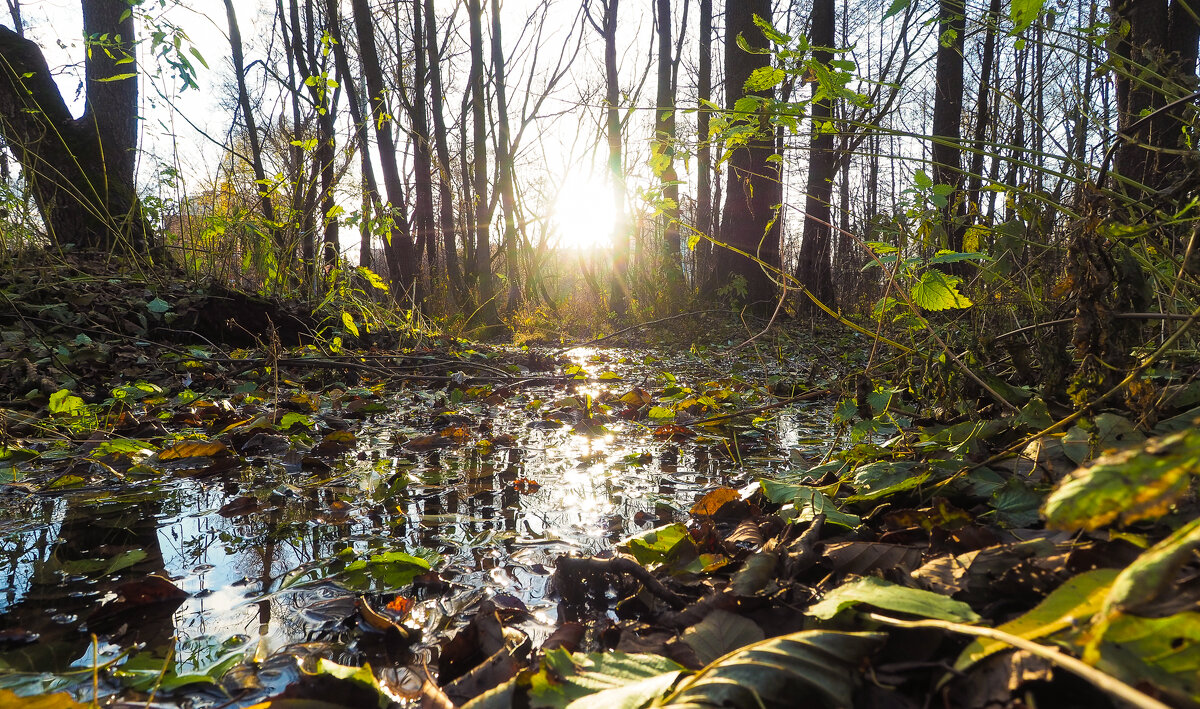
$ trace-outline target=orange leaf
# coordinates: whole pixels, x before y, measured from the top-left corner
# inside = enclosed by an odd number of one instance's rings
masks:
[[[215,457],[233,454],[225,444],[220,442],[189,441],[176,444],[158,453],[158,461],[164,461],[179,460],[200,457]]]
[[[691,514],[698,516],[706,516],[710,517],[714,515],[726,504],[740,499],[741,497],[738,491],[732,488],[722,487],[708,493],[692,507]]]

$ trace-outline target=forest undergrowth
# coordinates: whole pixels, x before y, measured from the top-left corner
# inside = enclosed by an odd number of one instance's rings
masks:
[[[358,707],[410,702],[439,707],[795,706],[798,697],[829,706],[1193,706],[1200,702],[1200,530],[1195,479],[1200,467],[1200,382],[1184,348],[1142,369],[1134,384],[1090,407],[1072,406],[1067,390],[1034,389],[1014,347],[994,348],[1008,364],[963,372],[981,351],[923,356],[871,342],[869,319],[854,329],[802,327],[786,313],[770,322],[709,313],[685,316],[588,344],[584,358],[569,356],[571,343],[495,347],[440,335],[428,324],[370,339],[380,313],[329,301],[315,315],[247,296],[68,256],[54,267],[13,264],[2,289],[11,306],[3,322],[3,510],[10,600],[22,591],[42,604],[9,600],[0,619],[0,697],[13,706],[190,702],[194,706]],[[668,477],[690,465],[703,472],[696,485],[632,514],[605,516],[604,548],[593,554],[561,548],[537,563],[517,562],[519,544],[484,542],[464,559],[435,535],[411,545],[407,526],[433,516],[421,490],[453,491],[507,509],[559,485],[512,464],[554,434],[587,443],[578,464]],[[181,487],[220,495],[207,512],[263,533],[222,539],[227,548],[259,548],[336,529],[341,542],[289,569],[266,568],[250,602],[305,598],[307,642],[270,648],[230,633],[186,657],[176,655],[171,614],[206,596],[170,567],[152,516],[139,522],[87,511],[139,509]],[[57,540],[30,556],[18,540],[44,501],[59,501]],[[787,438],[783,418],[812,405],[820,421],[806,436]],[[529,567],[525,595],[497,581],[496,570]],[[936,323],[948,347],[954,327]],[[384,426],[395,432],[371,448]]]

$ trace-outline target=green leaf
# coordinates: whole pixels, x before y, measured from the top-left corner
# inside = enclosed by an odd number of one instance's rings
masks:
[[[885,13],[883,19],[886,20],[898,14],[908,8],[911,0],[893,0],[893,1]]]
[[[950,309],[971,307],[972,302],[958,291],[958,285],[963,280],[956,276],[950,276],[936,269],[929,269],[922,274],[919,282],[912,287],[911,296],[916,306],[929,311],[940,311]]]
[[[618,544],[617,548],[633,556],[638,563],[648,567],[662,564],[685,563],[696,557],[697,550],[686,527],[682,524],[678,523],[652,529],[632,537]]]
[[[842,512],[834,501],[823,492],[815,488],[806,486],[800,486],[793,499],[796,512],[795,521],[810,521],[822,513],[826,516],[826,522],[853,529],[861,525],[861,518],[856,515]]]
[[[1148,441],[1144,448],[1124,451],[1100,457],[1091,467],[1078,469],[1055,489],[1046,500],[1043,511],[1049,527],[1067,530],[1092,530],[1119,520],[1123,524],[1160,516],[1185,494],[1200,465],[1200,430],[1190,429]]]
[[[885,635],[877,633],[851,633],[811,630],[763,640],[720,658],[693,675],[684,679],[672,693],[652,706],[673,707],[725,707],[731,709],[759,709],[764,706],[810,706],[819,703],[835,706],[850,706],[862,660],[882,645]]]
[[[991,257],[986,254],[978,252],[957,252],[945,250],[939,252],[927,262],[930,265],[934,265],[967,261],[991,261]]]
[[[99,82],[112,82],[121,81],[137,77],[136,71],[131,73],[124,73],[97,79],[95,80]]]
[[[171,309],[171,305],[160,298],[157,297],[147,303],[146,307],[149,312],[160,315],[165,313]]]
[[[670,420],[675,418],[676,412],[671,408],[659,406],[654,406],[648,411],[648,417],[654,420]]]
[[[751,93],[761,92],[772,89],[782,83],[786,78],[786,73],[780,69],[768,66],[755,69],[745,83],[744,88],[746,92]]]
[[[287,431],[295,425],[300,424],[310,429],[315,429],[314,423],[310,417],[296,412],[290,412],[283,415],[280,420],[278,426],[280,430]]]
[[[1010,17],[1014,25],[1011,34],[1018,34],[1028,28],[1043,10],[1046,0],[1012,0],[1010,8]]]
[[[1200,613],[1186,612],[1160,618],[1147,618],[1130,615],[1122,615],[1116,618],[1109,627],[1099,648],[1097,667],[1131,684],[1146,684],[1166,690],[1172,695],[1189,697],[1192,703],[1200,703]]]
[[[682,636],[682,641],[692,648],[700,662],[707,664],[737,649],[764,639],[764,633],[757,624],[743,616],[718,609],[708,614],[701,622],[687,629]]]
[[[70,391],[66,389],[62,389],[50,395],[48,404],[48,408],[51,414],[73,415],[86,407],[85,403],[80,397],[72,395]]]
[[[620,653],[570,653],[561,649],[553,649],[544,654],[543,667],[531,680],[530,705],[533,709],[545,708],[560,709],[567,706],[613,706],[640,707],[652,698],[658,696],[670,686],[683,668],[669,659],[657,655]],[[578,700],[609,690],[629,690],[631,685],[638,688],[634,691],[605,696],[604,702],[620,700],[621,704],[572,704]]]
[[[1034,608],[1023,615],[998,627],[1002,631],[1031,641],[1074,627],[1077,623],[1087,620],[1099,610],[1118,573],[1116,569],[1096,569],[1078,575],[1065,582],[1046,597]],[[961,672],[993,653],[1010,648],[1006,643],[986,638],[978,638],[970,643],[960,654],[954,664],[954,671]]]
[[[831,619],[844,609],[860,604],[870,605],[876,608],[928,618],[964,623],[973,623],[981,619],[967,604],[933,592],[901,586],[875,577],[863,577],[832,590],[819,602],[811,606],[805,613],[823,620]]]
[[[856,468],[850,483],[855,487],[855,494],[849,498],[850,501],[873,500],[918,487],[928,480],[931,476],[929,472],[916,473],[917,463],[910,461],[879,461]]]
[[[1196,518],[1144,552],[1118,575],[1104,603],[1102,615],[1107,618],[1121,612],[1134,612],[1158,599],[1167,589],[1172,587],[1182,566],[1190,560],[1195,550],[1200,549],[1200,518]]]
[[[917,169],[914,174],[914,181],[917,188],[923,190],[929,190],[934,186],[934,182],[923,169]]]
[[[356,337],[359,337],[359,331],[352,316],[347,312],[343,311],[342,316],[342,321],[345,328],[349,333]]]

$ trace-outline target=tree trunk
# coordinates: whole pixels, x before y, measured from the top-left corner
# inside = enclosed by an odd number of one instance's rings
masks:
[[[436,245],[434,225],[432,147],[428,124],[428,102],[426,97],[427,63],[424,51],[424,24],[422,20],[422,0],[412,0],[414,54],[415,66],[410,113],[414,145],[414,190],[415,202],[413,216],[417,246],[416,261],[420,261],[422,250],[427,254],[431,282],[437,280]]]
[[[963,98],[963,37],[965,30],[965,0],[939,0],[939,43],[936,56],[932,157],[934,183],[954,187],[953,192],[946,196],[948,203],[942,210],[941,222],[945,235],[945,246],[953,251],[962,251],[963,229],[956,219],[961,198],[962,175],[961,166],[961,129]]]
[[[464,299],[463,282],[457,251],[453,205],[454,199],[450,176],[450,160],[447,138],[447,129],[442,108],[444,97],[440,68],[442,58],[438,49],[436,19],[433,0],[424,0],[425,35],[431,93],[431,111],[434,129],[434,142],[437,158],[437,174],[439,193],[439,227],[441,232],[451,300],[458,303]]]
[[[501,36],[500,5],[498,0],[492,0],[492,27],[491,50],[497,101],[498,127],[496,158],[499,180],[498,186],[504,217],[504,239],[506,270],[508,285],[506,311],[510,313],[520,306],[521,300],[520,282],[517,271],[517,252],[516,203],[514,191],[514,170],[507,98],[505,61]]]
[[[475,268],[478,280],[479,306],[475,315],[484,326],[492,326],[499,323],[491,269],[491,251],[490,242],[491,210],[488,198],[488,171],[486,147],[487,139],[485,82],[483,56],[482,9],[480,0],[467,0],[470,39],[473,140],[474,157],[472,170],[475,214]]]
[[[39,47],[16,32],[0,26],[0,132],[21,166],[53,243],[61,245],[70,243],[114,251],[143,252],[149,247],[153,231],[142,210],[134,182],[138,85],[134,48],[134,22],[126,4],[97,0],[83,0],[82,5],[88,52],[85,62],[85,111],[79,119],[73,119]]]
[[[604,56],[606,83],[606,133],[608,145],[608,167],[611,183],[611,198],[614,217],[612,243],[613,255],[609,303],[610,309],[619,320],[627,315],[629,301],[628,268],[630,237],[624,211],[625,181],[623,167],[622,144],[622,130],[619,112],[620,94],[616,45],[616,34],[619,0],[608,0],[603,2],[602,33],[604,44]]]
[[[412,237],[407,232],[407,220],[402,207],[404,190],[396,155],[396,147],[392,132],[391,114],[384,99],[385,87],[374,32],[374,25],[367,0],[351,0],[360,54],[360,60],[369,95],[370,119],[375,128],[390,215],[392,219],[389,242],[384,250],[394,295],[402,299],[411,295],[415,278]]]
[[[829,125],[833,114],[831,101],[828,97],[813,101],[811,113],[812,137],[807,181],[805,214],[797,275],[799,281],[815,298],[830,305],[834,296],[831,266],[831,206],[835,165],[834,133]],[[814,0],[811,22],[812,45],[819,47],[833,47],[835,43],[835,0]],[[834,58],[830,51],[816,51],[813,56],[816,61],[827,64]],[[815,99],[821,88],[815,82],[813,88]]]
[[[714,233],[712,222],[713,205],[711,175],[711,145],[709,141],[710,110],[706,102],[712,101],[712,0],[700,0],[697,138],[698,144],[697,167],[697,218],[696,229],[704,235],[711,237]],[[711,269],[712,242],[706,238],[701,238],[697,245],[695,264],[694,283],[699,292],[709,291],[709,276]]]
[[[717,280],[726,285],[738,276],[744,279],[747,303],[761,310],[768,310],[775,295],[773,278],[766,269],[778,269],[780,262],[780,232],[776,218],[776,207],[781,201],[781,187],[778,163],[768,160],[774,151],[773,132],[763,116],[758,134],[747,146],[734,151],[728,162],[724,215],[722,219],[722,241],[728,246],[748,254],[750,258],[728,248],[721,249],[716,256]],[[732,110],[737,100],[745,96],[754,95],[769,99],[774,97],[773,89],[748,95],[743,87],[754,70],[770,65],[769,55],[743,51],[738,45],[739,34],[752,49],[767,49],[770,44],[752,19],[755,15],[771,21],[771,0],[745,0],[726,7],[726,34],[725,53],[727,106]]]
[[[662,217],[664,244],[665,271],[669,290],[678,290],[682,285],[682,277],[679,222],[679,191],[674,161],[676,132],[675,123],[675,94],[673,77],[672,21],[670,0],[656,0],[657,35],[658,39],[657,76],[657,90],[655,116],[654,168],[659,175],[664,204]]]
[[[971,165],[968,176],[967,198],[972,212],[976,218],[982,215],[981,198],[985,153],[991,151],[985,145],[988,127],[994,120],[991,114],[990,100],[995,51],[997,42],[997,29],[1000,18],[1001,0],[990,0],[989,7],[985,19],[986,26],[982,54],[979,85],[976,100],[976,111],[972,139]]]

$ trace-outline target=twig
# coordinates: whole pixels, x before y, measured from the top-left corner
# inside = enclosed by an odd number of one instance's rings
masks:
[[[580,579],[590,576],[610,574],[620,576],[630,576],[642,583],[648,591],[662,599],[678,611],[687,604],[682,598],[667,588],[647,570],[631,559],[620,557],[605,560],[590,558],[580,558],[563,556],[559,558],[556,564],[556,574],[562,574],[565,578]]]
[[[600,343],[634,330],[645,328],[680,318],[698,315],[716,313],[726,313],[730,311],[723,309],[708,309],[678,314],[659,319],[630,326],[607,335],[580,343],[575,343],[551,352],[550,356],[557,356],[570,350]]]
[[[1171,709],[1166,705],[1129,685],[1061,651],[994,628],[974,626],[938,620],[905,621],[874,613],[867,613],[866,617],[876,622],[900,628],[935,628],[966,635],[991,639],[1016,647],[1055,664],[1089,682],[1103,691],[1107,692],[1140,709]]]
[[[691,422],[687,425],[702,425],[740,416],[765,412],[782,407],[795,402],[811,400],[832,394],[832,389],[817,389],[799,395],[783,399],[768,405],[713,416]]]

